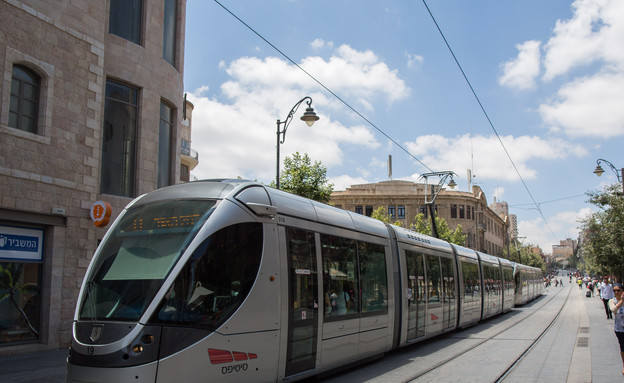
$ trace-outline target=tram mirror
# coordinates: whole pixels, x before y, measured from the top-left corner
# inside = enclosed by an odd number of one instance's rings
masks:
[[[255,214],[259,216],[264,217],[274,218],[277,214],[277,208],[273,206],[255,203],[246,203],[246,206],[251,209],[254,213]]]

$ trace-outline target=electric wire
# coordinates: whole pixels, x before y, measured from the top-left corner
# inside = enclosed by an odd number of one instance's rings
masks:
[[[274,49],[288,61],[299,69],[333,96],[345,105],[349,109],[365,121],[409,156],[415,160],[432,173],[434,171],[411,153],[394,139],[387,134],[348,103],[340,97],[298,64],[258,32],[217,0],[213,0],[221,7],[261,39]]]
[[[537,209],[546,225],[556,241],[557,238],[549,224],[540,207],[536,201],[514,162],[495,127],[476,92],[473,87],[452,49],[425,0],[423,0],[423,3],[452,56],[467,84],[480,107],[490,126],[502,147],[524,187],[533,202],[533,204]]]
[[[315,77],[298,64],[253,28],[217,0],[214,0],[217,4],[271,47],[286,59],[309,77],[353,112],[365,121],[372,127],[389,140],[409,156],[419,163],[429,171],[434,172],[431,168],[421,161],[395,140],[378,127],[372,122]],[[509,159],[515,171],[539,213],[555,240],[558,238],[555,235],[539,205],[536,201],[514,162],[477,94],[452,49],[425,0],[422,0],[428,12],[462,74],[488,122],[495,134],[505,153]]]

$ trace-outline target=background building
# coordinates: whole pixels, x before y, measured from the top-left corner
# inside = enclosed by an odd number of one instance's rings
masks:
[[[444,218],[453,231],[461,223],[466,239],[466,246],[481,251],[498,256],[503,254],[503,249],[507,247],[509,221],[507,216],[498,214],[488,206],[486,197],[480,187],[472,185],[472,192],[467,192],[442,189],[435,200],[435,208],[439,217]],[[383,206],[393,221],[400,221],[404,227],[409,227],[417,213],[422,213],[429,217],[428,211],[425,202],[425,188],[428,188],[427,193],[431,196],[430,185],[406,181],[395,180],[369,184],[353,185],[345,190],[332,192],[331,201],[335,206],[369,216],[376,209]]]
[[[0,70],[3,74],[0,90],[0,354],[31,351],[68,346],[77,295],[88,264],[107,227],[94,226],[91,211],[96,201],[102,201],[103,211],[94,210],[96,219],[107,210],[112,212],[111,221],[132,198],[189,177],[184,167],[191,168],[198,157],[190,150],[190,123],[183,122],[184,101],[183,96],[184,39],[186,0],[74,0],[70,1],[4,0],[0,2]],[[17,306],[7,294],[11,290]]]
[[[556,262],[561,262],[563,266],[568,266],[568,258],[574,254],[577,248],[577,244],[578,244],[577,240],[571,239],[569,238],[565,240],[560,240],[560,245],[552,245],[552,260]]]

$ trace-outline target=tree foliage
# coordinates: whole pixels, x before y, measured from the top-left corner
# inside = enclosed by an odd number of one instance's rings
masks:
[[[445,219],[435,214],[436,227],[439,238],[461,246],[465,246],[466,236],[463,232],[463,228],[462,225],[458,224],[455,230],[451,230]],[[420,213],[415,216],[413,223],[409,226],[413,230],[420,233],[431,236],[432,234],[432,224],[430,219],[426,217],[423,213]]]
[[[621,193],[621,184],[606,187],[603,191],[588,192],[589,202],[598,207],[599,211],[592,214],[581,222],[585,237],[582,246],[582,253],[587,271],[599,274],[616,276],[617,280],[621,282],[624,275],[624,199]]]
[[[459,224],[455,230],[450,229],[445,219],[436,215],[436,227],[440,238],[447,241],[461,246],[465,246],[466,235],[462,231],[463,227]],[[424,214],[420,213],[415,216],[413,223],[410,225],[410,229],[419,233],[432,236],[431,221],[425,218]],[[374,210],[372,216],[370,217],[378,219],[386,223],[390,223],[397,226],[402,226],[402,221],[398,221],[392,222],[390,217],[387,213],[384,206]]]
[[[301,155],[297,152],[290,157],[284,158],[284,168],[280,173],[280,189],[303,197],[326,203],[330,201],[331,194],[333,190],[333,184],[329,184],[326,176],[327,170],[320,161],[315,161],[313,165],[307,153]],[[270,185],[275,187],[274,180]]]
[[[546,265],[544,261],[541,256],[532,250],[536,247],[530,243],[526,245],[517,240],[512,240],[509,249],[509,253],[506,248],[503,251],[503,257],[511,261],[534,267],[539,268],[544,272],[546,272]]]
[[[389,223],[394,225],[397,226],[402,226],[402,221],[394,221],[393,223],[391,218],[387,212],[385,206],[380,206],[380,207],[374,210],[371,216],[371,217],[379,220],[385,223]]]

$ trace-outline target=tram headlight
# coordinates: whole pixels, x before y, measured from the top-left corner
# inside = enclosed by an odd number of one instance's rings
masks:
[[[152,335],[146,334],[148,335],[143,335],[142,340],[143,343],[145,344],[149,344],[153,343],[155,339],[153,335]]]
[[[132,351],[137,354],[141,353],[143,350],[143,346],[141,345],[135,345],[132,347]]]

